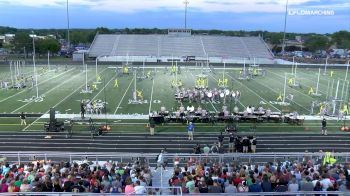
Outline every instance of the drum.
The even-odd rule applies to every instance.
[[[232,92],[232,97],[235,98],[236,98],[236,93],[234,92]]]
[[[212,92],[208,92],[207,94],[208,98],[212,98],[213,94]]]
[[[225,91],[225,95],[228,96],[230,94],[230,90],[226,89]]]
[[[222,92],[221,94],[220,92],[220,97],[223,98],[224,98],[225,94]]]

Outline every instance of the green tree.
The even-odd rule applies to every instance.
[[[101,34],[109,34],[113,33],[110,29],[103,27],[98,27],[97,29],[96,27],[95,33],[99,32],[97,33]]]
[[[25,47],[27,52],[32,52],[33,47],[32,46],[32,38],[30,38],[28,33],[22,32],[17,32],[11,44],[13,45],[13,50],[18,53],[23,52],[24,47]]]
[[[309,50],[310,51],[314,52],[318,50],[325,50],[329,48],[331,44],[328,37],[327,36],[319,35],[313,35],[315,36],[308,37],[304,44]]]
[[[336,32],[331,35],[332,39],[332,42],[336,44],[337,48],[348,49],[350,49],[350,32],[346,31],[339,31],[337,32]]]
[[[48,50],[49,51],[52,53],[57,53],[60,49],[60,45],[57,40],[51,38],[45,39],[36,40],[36,46],[35,44],[36,50],[39,54],[46,54]]]

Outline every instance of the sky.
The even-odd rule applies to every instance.
[[[98,27],[119,28],[184,28],[185,14],[185,7],[184,0],[69,0],[70,28],[94,28]],[[263,30],[278,32],[283,31],[284,27],[284,21],[286,0],[188,0],[187,27],[193,29],[246,30],[244,31]],[[341,30],[346,30],[350,31],[350,0],[288,0],[287,24],[286,31],[300,33],[332,33]],[[0,26],[7,26],[19,28],[67,28],[66,9],[66,0],[0,0]]]

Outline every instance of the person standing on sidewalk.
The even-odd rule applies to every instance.
[[[321,134],[323,135],[327,135],[327,122],[325,118],[324,117],[322,121],[321,125],[322,123]]]
[[[187,127],[188,136],[188,140],[193,140],[194,125],[192,122],[189,122],[188,126]]]
[[[20,117],[21,121],[21,125],[26,125],[26,116],[23,111],[22,113],[21,111]]]

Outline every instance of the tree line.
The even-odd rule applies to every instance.
[[[15,34],[15,37],[11,44],[5,46],[0,42],[0,48],[3,47],[8,48],[15,52],[19,53],[23,51],[25,47],[26,52],[32,52],[32,39],[28,36],[34,31],[35,34],[41,36],[53,35],[57,38],[55,39],[50,38],[41,40],[36,40],[36,50],[39,53],[47,53],[48,50],[54,53],[58,52],[60,49],[59,39],[67,39],[67,29],[18,29],[10,27],[0,27],[0,35],[8,33]],[[303,44],[303,50],[314,52],[318,50],[326,50],[333,46],[337,48],[350,49],[350,31],[340,31],[330,34],[321,34],[309,33],[305,34],[297,33],[286,33],[286,40],[294,40],[296,36],[301,36],[304,41]],[[99,27],[95,29],[70,29],[70,43],[76,45],[80,43],[87,44],[91,44],[96,34],[96,33],[103,34],[166,34],[168,30],[155,28],[151,29],[141,28],[137,28],[111,29],[103,27]],[[261,36],[271,47],[274,52],[278,52],[280,50],[283,38],[283,32],[253,31],[229,31],[217,30],[192,30],[192,34],[197,35],[212,35],[235,36]]]

